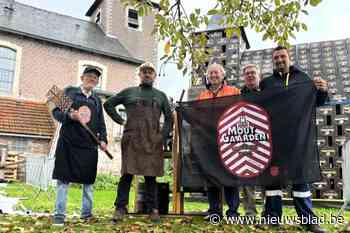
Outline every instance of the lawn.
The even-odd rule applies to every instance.
[[[112,224],[110,220],[113,213],[113,205],[115,197],[115,188],[113,184],[105,187],[99,182],[94,193],[94,213],[98,220],[91,222],[82,222],[79,218],[81,199],[81,191],[79,186],[75,185],[69,188],[67,211],[68,215],[67,222],[64,228],[56,228],[51,226],[51,217],[18,216],[0,215],[0,232],[66,232],[70,233],[75,232],[127,232],[131,233],[140,232],[197,232],[238,232],[242,233],[249,232],[305,232],[297,225],[282,225],[278,229],[265,226],[229,224],[223,223],[216,225],[205,222],[201,216],[188,216],[176,217],[162,216],[161,224],[153,224],[148,220],[147,216],[137,215],[130,215],[122,222],[118,224]],[[23,198],[17,208],[20,209],[27,209],[33,212],[51,213],[53,208],[55,197],[55,193],[52,189],[47,192],[40,192],[39,195],[37,189],[21,183],[11,183],[5,188],[0,188],[1,191],[5,191],[9,197],[19,197]],[[185,201],[185,211],[203,211],[207,210],[208,206],[205,202],[195,202]],[[339,209],[325,208],[315,208],[315,211],[318,216],[325,216],[326,221],[332,215],[336,215]],[[337,225],[325,224],[324,227],[331,232],[339,232],[343,225]],[[296,216],[294,208],[288,207],[284,207],[284,215],[289,216]],[[133,210],[134,191],[132,188],[130,198],[129,209]],[[346,221],[350,221],[350,213],[346,212],[341,215]],[[244,213],[240,207],[240,213]],[[259,212],[261,210],[259,205]]]

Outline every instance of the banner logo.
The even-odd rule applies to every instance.
[[[271,127],[268,113],[262,108],[252,103],[240,101],[229,107],[221,116],[218,122],[217,129],[217,139],[218,143],[219,155],[224,166],[231,174],[241,177],[254,177],[260,175],[268,166],[272,157],[272,150]]]

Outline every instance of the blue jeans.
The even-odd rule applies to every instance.
[[[66,211],[67,195],[69,184],[68,182],[60,181],[62,180],[57,180],[57,192],[56,201],[55,205],[54,218],[59,219],[63,219],[64,221]],[[81,213],[81,218],[85,218],[90,216],[92,215],[93,199],[93,185],[91,184],[83,184],[82,202]]]

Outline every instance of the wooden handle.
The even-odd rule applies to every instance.
[[[80,121],[81,124],[87,131],[92,137],[96,143],[100,146],[101,144],[101,142],[97,137],[86,124],[84,124],[81,122]],[[105,151],[104,151],[108,157],[109,157],[112,161],[113,157],[109,151],[107,150]]]
[[[109,157],[112,161],[113,157],[109,151],[107,150],[105,151],[104,151],[108,157]]]

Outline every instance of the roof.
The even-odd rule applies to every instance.
[[[96,9],[103,1],[104,0],[95,0],[91,7],[88,10],[85,15],[85,16],[89,16],[87,17],[91,16]],[[159,4],[152,1],[152,3],[151,1],[153,7],[159,9],[160,9],[160,5]]]
[[[142,64],[142,61],[133,57],[124,46],[120,43],[118,39],[107,37],[98,25],[92,22],[40,9],[20,3],[14,2],[12,11],[8,9],[0,9],[0,31],[16,34],[39,40],[45,41],[64,46],[70,47],[84,51],[103,55],[117,59],[125,62],[137,64]]]
[[[6,97],[0,97],[0,133],[5,133],[12,134],[36,136],[48,137],[52,137],[54,133],[55,128],[54,123],[49,113],[48,107],[45,103],[41,102],[37,102],[22,100]]]

